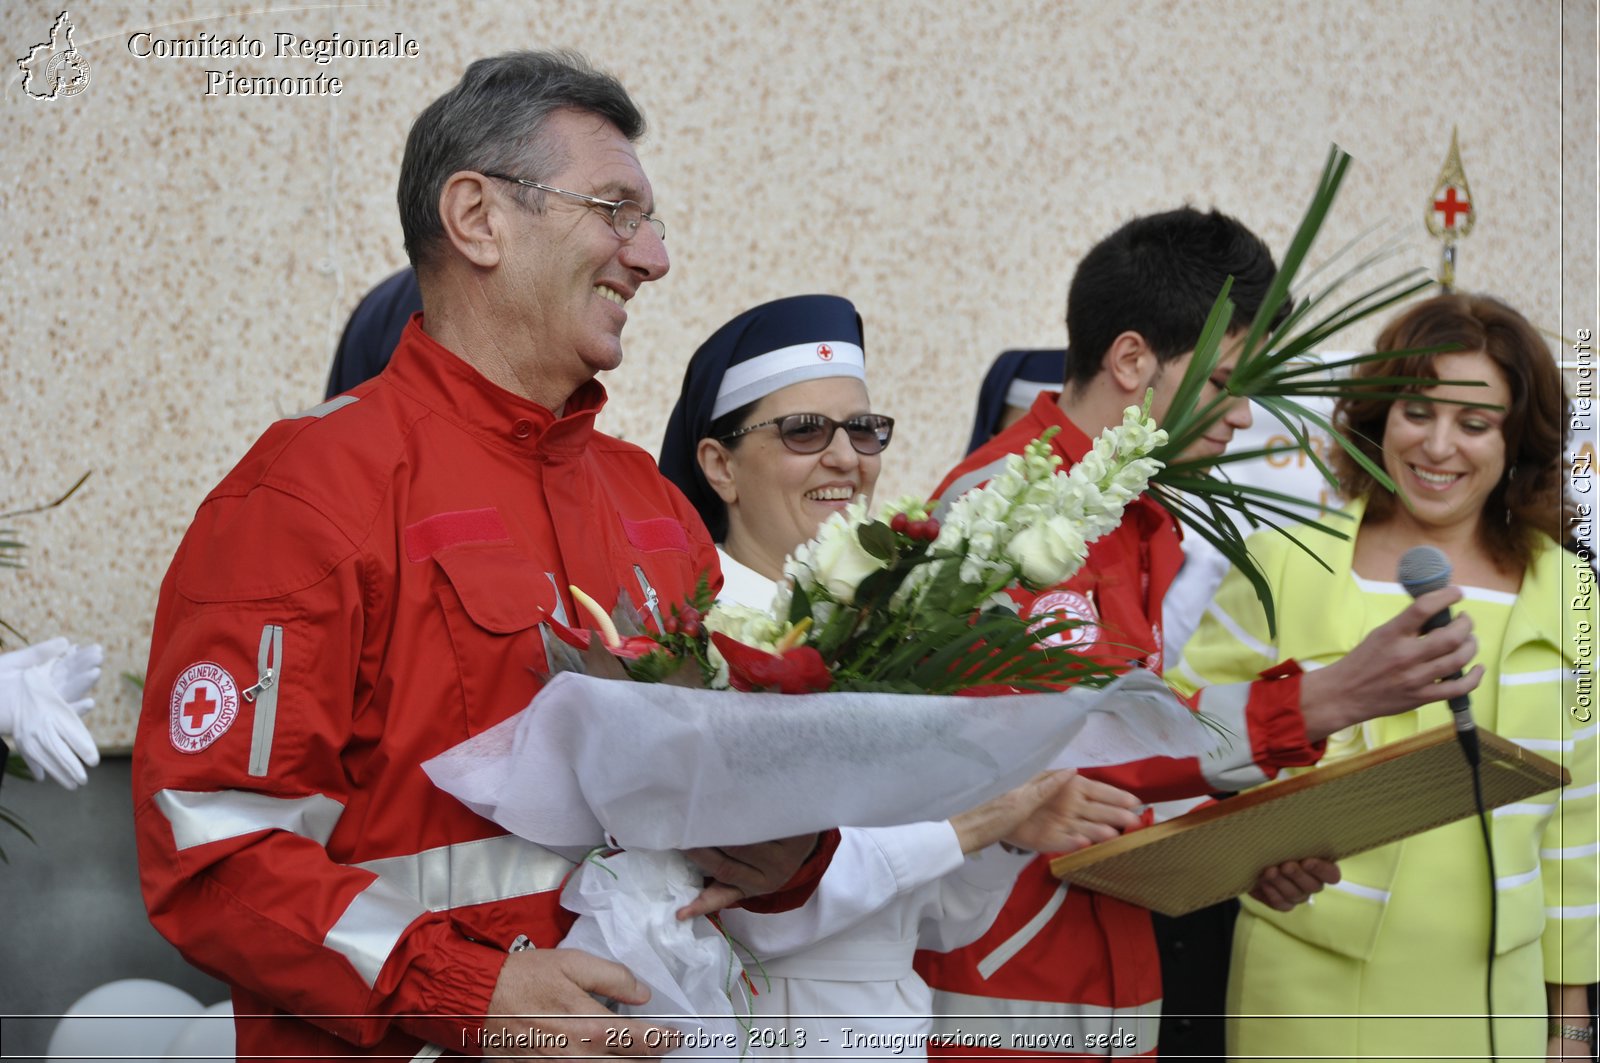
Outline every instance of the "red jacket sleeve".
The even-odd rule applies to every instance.
[[[396,890],[385,890],[372,870],[334,860],[327,845],[353,803],[358,762],[350,757],[368,738],[352,706],[359,680],[365,587],[352,545],[305,504],[261,488],[241,497],[216,496],[202,507],[162,586],[135,752],[134,807],[142,888],[153,925],[196,966],[348,1041],[371,1046],[384,1036],[393,1014],[483,1015],[505,956],[501,950],[470,940],[448,912],[432,911]],[[442,1044],[461,1044],[462,1021],[422,1017],[403,1024],[413,1033]]]
[[[840,832],[836,829],[821,833],[816,849],[781,890],[744,900],[738,907],[757,913],[771,913],[787,911],[800,907],[811,897],[829,866],[840,841]]]
[[[1152,757],[1103,768],[1085,769],[1083,774],[1126,789],[1147,801],[1165,801],[1238,791],[1267,781],[1283,768],[1316,764],[1323,752],[1323,743],[1309,743],[1299,705],[1301,670],[1290,661],[1249,682],[1202,688],[1185,699],[1195,711],[1202,713],[1213,738],[1212,747],[1199,757]]]

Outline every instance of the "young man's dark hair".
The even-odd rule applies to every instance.
[[[1217,211],[1204,212],[1185,207],[1131,220],[1092,248],[1076,269],[1069,288],[1066,319],[1071,356],[1066,363],[1066,385],[1084,385],[1099,372],[1103,355],[1118,335],[1131,331],[1141,334],[1162,364],[1179,358],[1194,348],[1226,279],[1233,276],[1234,328],[1249,327],[1260,308],[1278,268],[1266,244],[1236,219]],[[1289,311],[1286,302],[1277,319]]]

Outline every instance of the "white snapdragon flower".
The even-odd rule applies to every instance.
[[[935,546],[959,555],[962,581],[980,585],[1014,574],[1033,587],[1049,586],[1069,578],[1083,563],[1088,544],[1119,525],[1125,506],[1141,494],[1160,464],[1146,456],[1167,439],[1139,407],[1128,407],[1120,424],[1103,432],[1080,461],[1067,473],[1058,472],[1062,461],[1045,440],[1034,440],[1021,455],[1013,455],[986,485],[965,495],[951,506]]]
[[[912,607],[925,587],[953,563],[963,583],[997,588],[1019,580],[1033,588],[1046,587],[1068,580],[1085,561],[1089,543],[1118,527],[1126,506],[1141,494],[1160,465],[1147,455],[1167,438],[1137,406],[1128,408],[1121,424],[1105,431],[1068,473],[1059,470],[1063,463],[1046,438],[1034,441],[1020,454],[1010,455],[989,482],[953,501],[940,522],[940,531],[930,548],[935,560],[910,572],[895,594],[894,609]],[[821,589],[818,605],[826,598],[850,605],[862,580],[886,564],[861,548],[857,532],[865,518],[864,507],[855,503],[843,514],[832,515],[812,541],[802,546],[784,568],[800,587]],[[885,507],[885,521],[898,512],[924,514],[923,502],[909,497]]]
[[[1158,428],[1139,406],[1129,406],[1124,411],[1122,424],[1117,428],[1119,449],[1126,454],[1131,453],[1141,456],[1149,454],[1167,441],[1168,436],[1164,429]]]
[[[960,558],[960,577],[962,582],[974,585],[981,585],[993,582],[996,577],[1005,575],[1014,566],[1004,553],[998,552],[993,555],[986,555],[970,552]]]
[[[1076,477],[1081,469],[1083,478],[1090,482],[1099,483],[1107,478],[1110,471],[1108,467],[1107,456],[1101,452],[1097,443],[1068,474]]]

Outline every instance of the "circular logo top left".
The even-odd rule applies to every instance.
[[[69,13],[63,10],[51,26],[49,39],[30,47],[27,53],[16,60],[16,65],[23,72],[22,89],[31,99],[54,100],[78,95],[88,87],[90,79],[90,65],[87,58],[75,45],[73,39],[74,29]]]

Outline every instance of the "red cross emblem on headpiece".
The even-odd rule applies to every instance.
[[[1442,213],[1444,218],[1443,224],[1446,229],[1456,229],[1456,215],[1467,215],[1471,209],[1470,201],[1463,198],[1458,198],[1458,188],[1452,186],[1447,189],[1445,196],[1441,199],[1434,201],[1433,208],[1436,213]]]
[[[825,362],[831,360],[833,356],[833,349],[828,343],[819,343],[816,348],[816,352],[819,359]]]

